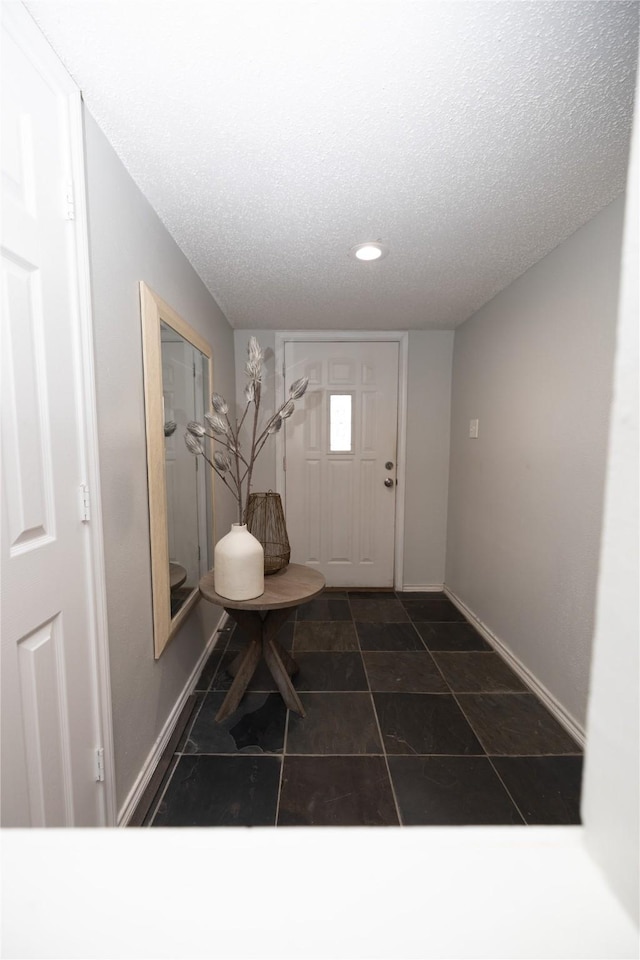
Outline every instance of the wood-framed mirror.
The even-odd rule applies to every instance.
[[[212,567],[213,533],[213,486],[210,470],[187,450],[184,440],[186,425],[190,420],[202,421],[205,412],[209,412],[212,386],[212,352],[209,344],[181,317],[144,282],[140,282],[150,535],[154,641],[154,655],[157,660],[199,599],[198,579]]]

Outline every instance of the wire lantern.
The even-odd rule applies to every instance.
[[[290,559],[290,547],[280,495],[271,491],[264,493],[250,493],[247,511],[247,530],[262,544],[264,551],[264,571],[265,575],[273,574],[287,566]]]

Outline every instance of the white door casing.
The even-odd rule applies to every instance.
[[[326,333],[320,335],[306,334],[279,334],[276,341],[277,355],[282,354],[283,388],[302,375],[311,378],[307,394],[296,406],[296,413],[285,422],[284,441],[277,452],[278,488],[283,495],[293,559],[315,567],[325,574],[329,586],[391,587],[401,582],[404,451],[405,384],[403,375],[400,391],[397,387],[406,363],[406,335]],[[353,412],[352,442],[349,450],[332,450],[330,436],[330,403],[334,396],[345,397]]]
[[[100,826],[115,823],[115,811],[103,559],[96,432],[80,94],[23,7],[17,4],[2,5],[2,389],[2,826]]]

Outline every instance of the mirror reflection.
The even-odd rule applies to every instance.
[[[160,323],[161,339],[166,498],[170,591],[170,616],[175,616],[197,586],[200,578],[210,567],[207,505],[210,500],[208,493],[210,479],[209,472],[188,452],[183,439],[188,421],[203,419],[209,393],[208,372],[208,359],[193,345],[165,322]]]
[[[140,283],[141,297],[150,525],[152,589],[155,657],[159,657],[168,642],[175,634],[200,596],[198,586],[200,578],[212,565],[213,545],[213,495],[211,474],[189,452],[184,443],[186,424],[192,420],[202,420],[209,407],[212,384],[211,350],[206,341],[145,284]]]

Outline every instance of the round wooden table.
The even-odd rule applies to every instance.
[[[318,571],[303,565],[291,563],[280,571],[265,577],[265,591],[258,597],[250,600],[234,601],[216,594],[213,569],[201,578],[199,585],[200,593],[207,600],[222,607],[244,632],[248,639],[247,645],[227,668],[234,678],[231,686],[215,718],[218,723],[227,718],[237,708],[262,655],[288,708],[302,716],[306,715],[291,679],[299,669],[295,661],[276,639],[277,634],[288,618],[290,609],[308,601],[322,593],[325,587],[325,579]]]
[[[187,577],[187,570],[181,565],[175,562],[169,562],[170,582],[170,590],[176,589],[184,583]]]

